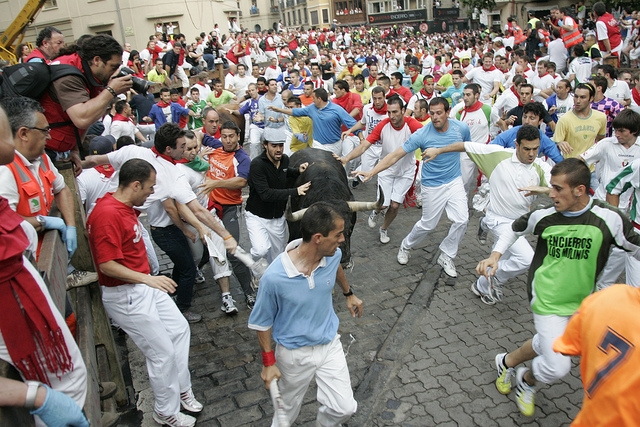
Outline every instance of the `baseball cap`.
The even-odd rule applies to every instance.
[[[97,136],[92,139],[89,145],[89,153],[92,155],[99,155],[106,154],[113,151],[113,148],[116,142],[115,138],[110,135],[105,136]]]

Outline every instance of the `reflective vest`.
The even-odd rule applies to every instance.
[[[591,58],[593,58],[593,51],[594,49],[599,52],[600,52],[599,48],[595,44],[591,46],[587,52],[587,55]],[[601,58],[601,55],[600,56]]]
[[[569,31],[565,30],[560,26],[560,31],[564,45],[568,49],[578,44],[583,42],[583,38],[581,32],[579,31],[577,23],[573,19],[573,25],[574,23],[573,29]]]
[[[514,24],[514,38],[515,38],[514,42],[516,45],[522,43],[526,40],[526,36],[524,34],[522,30],[518,25]]]
[[[613,16],[609,13],[605,13],[604,15],[597,19],[597,22],[603,22],[606,26],[608,38],[611,50],[613,50],[619,46],[621,42],[621,38],[620,31],[617,25],[617,22]],[[598,39],[598,44],[601,51],[606,51],[604,43]]]
[[[40,59],[42,60],[37,62],[39,62],[50,63],[51,61],[47,59],[43,53],[37,48],[35,48],[27,57],[24,62],[28,62],[32,60],[33,59]]]
[[[547,47],[550,41],[550,33],[544,29],[542,29],[541,32],[544,38],[542,41],[543,45]]]
[[[41,156],[40,167],[38,171],[42,187],[31,171],[23,162],[20,156],[16,155],[13,162],[7,165],[12,172],[18,189],[19,199],[16,209],[17,214],[27,217],[32,217],[38,215],[48,215],[54,198],[53,189],[53,183],[55,179],[55,175],[51,168],[50,160],[47,155]]]
[[[68,115],[63,110],[60,104],[52,99],[47,91],[44,96],[39,100],[45,111],[44,114],[48,121],[51,128],[51,139],[47,140],[46,148],[58,152],[64,152],[69,151],[80,144],[80,133],[73,123]],[[96,79],[87,63],[81,60],[77,53],[56,58],[51,64],[66,64],[73,65],[81,71],[84,77],[85,88],[90,98],[94,98],[99,95],[103,89],[103,85]]]

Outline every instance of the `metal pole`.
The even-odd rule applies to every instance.
[[[123,47],[126,40],[125,39],[125,35],[123,23],[119,5],[119,0],[115,0],[116,9],[120,26],[120,29],[122,40]]]

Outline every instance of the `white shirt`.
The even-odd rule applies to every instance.
[[[597,40],[600,41],[604,40],[609,39],[609,36],[607,28],[604,22],[600,21],[596,21],[596,28]],[[623,43],[621,42],[615,47],[611,46],[611,53],[618,52],[622,52]],[[603,57],[605,53],[603,50],[602,55],[603,53]]]
[[[595,191],[594,197],[600,200],[606,200],[606,186],[627,166],[634,160],[640,158],[640,138],[637,138],[635,143],[628,149],[618,142],[617,138],[614,136],[603,139],[583,153],[581,157],[590,165],[599,161],[600,167],[600,183],[598,187]],[[625,210],[628,208],[633,189],[631,188],[620,195],[618,208]]]
[[[139,58],[146,64],[148,64],[150,60],[151,62],[152,56],[151,52],[147,49],[146,48],[139,52]]]
[[[373,104],[369,103],[363,107],[362,117],[360,122],[366,126],[363,131],[365,138],[372,132],[376,125],[385,119],[388,118],[388,114],[379,114],[375,112]],[[376,144],[382,144],[379,140]]]
[[[556,96],[556,104],[557,108],[556,113],[559,119],[565,114],[573,108],[574,104],[574,97],[572,93],[569,93],[567,97],[563,100]]]
[[[501,82],[503,77],[502,72],[496,69],[491,71],[485,71],[482,66],[470,70],[465,76],[469,81],[481,85],[481,90],[480,101],[491,105],[492,101],[491,99],[485,99],[483,98],[493,91],[494,87],[494,82]]]
[[[552,86],[554,82],[554,78],[550,74],[546,73],[543,77],[536,73],[534,77],[530,81],[532,85],[536,88],[540,90],[544,90],[548,89]],[[545,102],[545,98],[539,95],[533,97],[533,101],[540,102]]]
[[[613,99],[619,103],[621,103],[625,100],[631,99],[631,91],[628,85],[625,81],[618,80],[614,80],[613,85],[606,90],[604,95],[609,98]]]
[[[117,139],[124,135],[129,136],[135,141],[135,135],[138,130],[136,126],[133,122],[129,121],[113,121],[110,128],[110,135]]]
[[[550,180],[550,166],[539,158],[529,165],[523,163],[518,159],[514,149],[506,149],[498,145],[464,142],[465,150],[471,159],[478,164],[479,168],[488,176],[490,187],[490,199],[487,211],[487,217],[491,214],[508,219],[516,219],[529,212],[534,196],[525,196],[526,193],[517,189],[533,185],[537,186],[542,185],[541,175],[544,176],[547,186]],[[492,170],[483,168],[483,164],[493,166]]]
[[[118,186],[118,171],[114,172],[109,178],[94,168],[90,168],[88,169],[83,169],[82,173],[77,178],[78,189],[81,199],[81,200],[85,207],[86,214],[87,218],[95,206],[96,201],[102,197],[108,192],[113,192],[117,190]]]
[[[241,78],[239,74],[234,77],[233,81],[233,85],[235,92],[236,96],[240,97],[244,97],[248,88],[248,86],[251,82],[251,76],[246,75]]]
[[[196,171],[191,168],[183,163],[177,163],[176,165],[179,170],[183,173],[186,179],[194,192],[199,191],[198,186],[205,182],[205,173]],[[208,206],[209,198],[207,194],[203,193],[198,197],[198,201],[203,207],[207,208]]]
[[[199,96],[201,100],[206,100],[208,96],[211,92],[212,91],[208,84],[202,85],[199,83],[195,83],[189,90],[189,96],[191,93],[191,89],[193,88],[197,88],[199,92]]]
[[[378,126],[379,134],[379,140],[382,144],[382,148],[380,156],[381,159],[403,145],[412,134],[411,127],[420,128],[421,126],[417,120],[411,117],[405,117],[401,129],[395,129],[390,120],[381,122]],[[404,177],[413,177],[415,173],[415,157],[413,152],[410,152],[405,155],[393,165],[380,173],[381,176]],[[376,132],[373,132],[367,139],[370,143]],[[411,122],[411,126],[407,122]]]
[[[574,88],[579,83],[587,83],[592,73],[592,62],[590,58],[586,57],[579,57],[572,60],[569,66],[568,72],[568,76],[574,75],[576,79],[572,82]]]
[[[499,116],[512,109],[519,105],[519,101],[517,97],[511,89],[507,89],[498,97],[495,102],[493,107],[497,110]]]
[[[264,76],[267,81],[267,82],[271,79],[277,79],[280,75],[282,73],[279,67],[277,67],[274,70],[271,66],[267,66],[269,67],[266,67],[264,72]]]
[[[482,108],[475,111],[469,112],[462,111],[465,107],[464,102],[460,102],[451,109],[449,117],[453,119],[457,119],[468,125],[470,129],[471,141],[486,144],[489,142],[489,134],[490,126],[495,124],[499,118],[497,111],[494,107],[484,107],[492,109],[488,120],[486,115]],[[461,113],[459,119],[457,115],[460,111]]]
[[[118,171],[126,161],[133,158],[138,158],[146,160],[153,165],[156,170],[156,182],[154,194],[150,195],[144,205],[135,209],[146,211],[148,216],[150,225],[156,227],[166,227],[173,224],[170,218],[164,209],[162,201],[171,198],[182,204],[187,204],[197,198],[182,171],[170,162],[158,157],[149,149],[132,145],[128,145],[116,151],[107,154],[110,164]]]
[[[564,71],[566,67],[568,55],[567,54],[567,50],[561,38],[557,38],[550,42],[548,46],[548,50],[549,60],[555,63],[556,67],[556,70],[558,73]]]
[[[19,194],[18,185],[12,172],[7,165],[0,165],[0,196],[6,198],[12,210],[16,210],[19,200],[20,192]],[[39,184],[41,192],[44,193],[44,189],[39,174],[40,165],[43,160],[42,157],[46,155],[41,156],[32,162],[30,162],[16,149],[15,154],[16,158],[20,158],[25,166],[29,169]],[[52,162],[48,162],[55,177],[53,184],[52,184],[54,195],[63,190],[66,186],[64,179]]]
[[[237,74],[236,75],[229,73],[225,76],[224,85],[225,90],[233,91],[232,88],[234,85],[235,78]],[[201,95],[201,99],[207,99],[202,97]]]

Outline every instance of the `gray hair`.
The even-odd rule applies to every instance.
[[[4,108],[10,125],[13,138],[21,127],[35,127],[37,120],[35,113],[44,113],[44,110],[40,103],[31,98],[23,97],[7,97],[0,99],[0,105]]]

